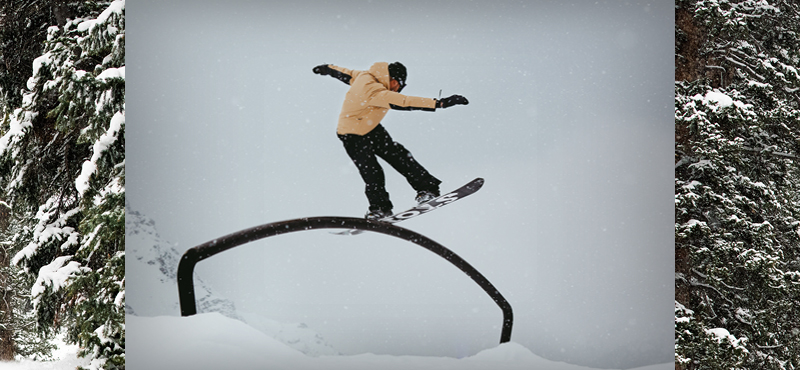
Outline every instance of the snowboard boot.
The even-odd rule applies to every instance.
[[[375,210],[373,211],[369,211],[364,217],[368,220],[372,220],[376,221],[381,219],[392,215],[391,210]]]
[[[419,191],[415,199],[418,204],[422,204],[432,200],[438,197],[440,195],[439,194],[438,190],[434,192],[435,191],[430,191],[424,190],[426,191]]]

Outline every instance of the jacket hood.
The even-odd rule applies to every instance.
[[[388,70],[389,62],[376,62],[370,67],[369,72],[372,75],[382,84],[388,89],[390,89],[390,83],[391,79],[389,73],[389,68]]]

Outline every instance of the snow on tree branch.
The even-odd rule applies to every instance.
[[[69,285],[69,280],[77,274],[88,269],[82,268],[80,263],[75,261],[70,261],[71,256],[62,256],[56,258],[54,261],[40,269],[36,281],[33,286],[31,292],[32,300],[35,310],[40,302],[39,298],[49,287],[55,292],[64,287]]]
[[[83,163],[81,172],[76,181],[76,188],[81,196],[83,195],[89,187],[89,178],[97,169],[97,162],[104,151],[117,140],[117,136],[125,120],[124,112],[117,112],[111,119],[108,130],[93,144],[93,153],[91,159]]]

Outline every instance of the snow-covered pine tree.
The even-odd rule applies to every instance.
[[[36,314],[32,309],[30,290],[34,278],[14,265],[2,264],[7,261],[0,261],[0,285],[3,289],[2,300],[0,304],[0,345],[4,354],[0,361],[12,361],[18,356],[38,360],[46,360],[51,359],[52,351],[55,347],[52,333],[40,330],[37,325]],[[0,240],[8,240],[4,234],[0,231]],[[4,245],[0,245],[1,250]],[[5,257],[9,257],[8,252]]]
[[[675,169],[676,369],[800,369],[800,182],[800,44],[800,3],[774,0],[680,0],[676,2],[676,75],[675,94],[676,164]]]
[[[123,369],[125,364],[124,315],[124,52],[125,37],[124,0],[117,0],[106,4],[105,10],[66,21],[66,25],[49,27],[42,54],[32,62],[32,78],[27,81],[20,107],[6,113],[0,132],[0,189],[11,209],[14,256],[11,262],[21,267],[35,279],[30,292],[40,328],[65,328],[69,340],[81,345],[83,354],[93,358],[90,368]]]
[[[54,336],[47,331],[39,330],[35,313],[31,308],[30,288],[33,283],[33,277],[25,273],[19,268],[9,263],[12,256],[11,249],[13,236],[9,231],[19,229],[10,224],[16,220],[11,219],[8,204],[0,200],[0,361],[14,361],[18,355],[28,359],[44,360],[52,359],[51,353],[55,346],[52,342]]]
[[[2,0],[0,4],[0,62],[0,108],[4,105],[15,108],[21,106],[22,96],[21,91],[25,88],[26,82],[31,75],[33,59],[41,55],[44,40],[49,26],[56,25],[63,26],[68,19],[74,18],[78,15],[84,15],[97,14],[108,6],[109,1],[83,1],[39,0],[35,1],[23,0]]]

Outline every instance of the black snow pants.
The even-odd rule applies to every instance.
[[[373,211],[380,210],[390,212],[393,207],[385,187],[385,175],[376,157],[380,157],[405,177],[415,191],[431,191],[438,194],[441,181],[434,177],[413,158],[410,152],[398,143],[394,141],[380,123],[375,129],[363,136],[352,134],[338,135],[350,157],[358,169],[361,176],[366,185],[365,192],[370,205],[368,210]]]

